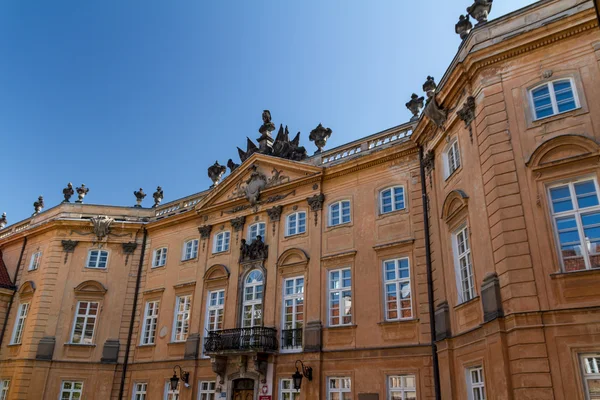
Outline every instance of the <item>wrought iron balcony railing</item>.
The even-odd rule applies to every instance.
[[[302,348],[303,330],[301,327],[296,329],[287,329],[281,331],[281,349],[288,350]]]
[[[240,328],[209,332],[204,341],[205,354],[209,354],[230,353],[255,351],[268,352],[278,352],[277,330],[273,328],[261,327],[254,327],[252,328]]]

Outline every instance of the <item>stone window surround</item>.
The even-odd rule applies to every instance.
[[[165,267],[167,264],[168,259],[169,249],[167,245],[163,245],[165,246],[160,246],[156,248],[152,251],[151,267],[152,269]],[[164,250],[166,254],[164,263],[161,265],[155,265],[156,256],[159,251],[162,251],[160,250]]]
[[[183,240],[181,253],[180,263],[184,263],[192,261],[198,259],[198,257],[200,250],[200,238],[196,236],[193,236],[186,238]],[[195,244],[196,250],[195,255],[189,258],[186,258],[187,248],[188,243],[194,242],[192,241],[196,241],[196,246]],[[192,244],[192,248],[193,250],[193,246]]]
[[[222,230],[224,231],[217,232],[213,235],[212,254],[215,255],[225,254],[231,251],[231,247],[232,235],[230,230]],[[220,250],[222,251],[217,251],[217,241],[219,236],[227,234],[228,232],[229,234],[229,244],[226,249]]]
[[[326,231],[342,227],[346,227],[353,226],[354,221],[353,210],[353,200],[352,196],[343,196],[345,197],[340,197],[336,199],[332,199],[327,205],[326,210],[327,208],[327,218]],[[340,223],[333,225],[331,219],[331,210],[332,206],[337,204],[341,205],[340,206]],[[350,221],[346,223],[342,222],[342,210],[341,203],[346,201],[349,202],[350,214]]]
[[[407,193],[406,188],[404,184],[395,184],[393,185],[387,185],[382,188],[378,190],[377,199],[377,203],[378,215],[380,216],[392,214],[398,212],[404,211],[408,209]],[[392,210],[387,212],[383,212],[383,192],[392,189]],[[401,188],[402,190],[404,200],[404,204],[403,208],[395,209],[394,189]]]
[[[285,215],[285,219],[284,234],[284,238],[290,238],[295,237],[306,234],[308,231],[308,212],[304,209],[299,209]],[[289,231],[289,218],[294,215],[296,215],[296,233],[290,234]],[[298,216],[303,213],[304,214],[305,224],[305,228],[304,232],[298,232],[298,220],[299,222]]]
[[[447,136],[448,142],[444,148],[442,152],[443,165],[444,181],[448,180],[459,171],[462,167],[461,151],[461,147],[458,139],[458,135],[455,135],[455,137],[451,138]],[[457,165],[454,170],[450,171],[449,158],[449,150],[454,150],[457,161]]]

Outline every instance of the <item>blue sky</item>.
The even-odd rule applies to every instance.
[[[302,132],[302,141],[311,155],[316,148],[308,140],[308,134],[319,122],[333,130],[327,149],[407,121],[411,117],[404,105],[413,91],[421,95],[421,86],[429,73],[439,81],[461,42],[453,27],[470,2],[461,0],[408,1],[404,0],[360,1],[356,0],[256,1],[136,1],[5,1],[0,3],[0,212],[6,211],[11,224],[28,217],[33,211],[32,203],[42,193],[47,209],[62,201],[62,189],[68,181],[91,187],[85,202],[97,204],[135,205],[133,191],[142,186],[149,195],[143,204],[151,206],[151,194],[158,184],[165,189],[165,202],[206,189],[210,185],[206,169],[217,159],[224,164],[230,157],[238,162],[236,146],[245,147],[246,136],[256,139],[263,109],[271,109],[274,123],[288,125],[291,133]],[[494,2],[492,19],[533,2],[528,0],[506,0]]]

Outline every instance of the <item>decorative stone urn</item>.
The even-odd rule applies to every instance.
[[[420,111],[423,107],[424,103],[424,97],[419,97],[417,94],[413,93],[411,97],[411,100],[405,104],[407,108],[413,115],[410,121],[414,121],[418,120]]]
[[[38,200],[33,203],[34,209],[35,210],[32,216],[34,216],[40,213],[44,207],[44,201],[43,196],[39,195]]]
[[[226,167],[222,165],[221,166],[217,160],[212,166],[208,168],[208,175],[211,180],[212,180],[213,184],[211,187],[216,187],[220,182],[222,178],[226,171]]]
[[[153,209],[154,208],[158,206],[159,206],[162,201],[164,197],[163,191],[161,187],[159,185],[153,195],[154,201]]]
[[[487,22],[490,11],[491,13],[492,4],[493,0],[475,0],[473,4],[466,10],[468,14],[478,21],[477,25]]]
[[[140,208],[143,206],[141,205],[143,200],[146,196],[146,195],[141,187],[139,190],[140,191],[135,191],[133,192],[136,198],[136,204],[134,207]]]
[[[325,146],[328,139],[332,133],[332,129],[323,127],[321,122],[317,127],[310,132],[309,140],[314,142],[318,149],[316,153],[320,153]]]
[[[76,190],[78,194],[78,200],[76,200],[76,203],[83,203],[83,200],[89,191],[89,188],[85,187],[85,184],[81,184],[81,186],[76,188]]]
[[[74,191],[73,186],[71,182],[70,182],[66,185],[68,186],[63,189],[63,194],[64,198],[63,203],[67,203],[70,202],[70,198],[74,195]]]
[[[470,22],[469,15],[465,16],[466,15],[460,15],[459,20],[456,24],[455,27],[455,32],[460,35],[461,40],[463,40],[467,38],[473,27],[472,23]]]
[[[1,214],[0,221],[0,229],[3,229],[7,224],[7,217],[5,212]]]

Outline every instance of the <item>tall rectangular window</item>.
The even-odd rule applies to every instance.
[[[352,313],[351,274],[351,268],[345,268],[343,269],[333,270],[329,272],[329,326],[346,325],[350,325],[352,322]]]
[[[600,354],[588,354],[584,355],[581,355],[582,369],[584,385],[584,389],[586,396],[586,400],[593,400],[600,399]]]
[[[223,330],[224,306],[224,298],[225,290],[217,290],[209,292],[208,297],[208,306],[206,320],[206,330],[209,332]]]
[[[79,301],[77,305],[71,339],[71,343],[76,344],[92,344],[96,324],[98,315],[99,306],[99,302]]]
[[[416,382],[415,375],[403,375],[399,376],[388,376],[388,399],[393,400],[417,400],[417,395]]]
[[[7,400],[8,398],[8,394],[9,390],[10,380],[1,380],[0,383],[0,400]]]
[[[530,91],[530,95],[534,110],[534,118],[535,120],[544,118],[572,110],[580,107],[574,88],[574,82],[571,78],[557,80],[540,85]]]
[[[230,232],[228,231],[224,231],[226,232],[221,232],[215,235],[213,251],[213,253],[218,253],[228,251],[230,247]]]
[[[458,291],[458,301],[461,303],[471,300],[475,297],[475,291],[473,271],[471,256],[470,241],[468,229],[465,225],[453,234],[453,239],[456,275]]]
[[[86,265],[87,268],[101,269],[105,269],[107,267],[108,251],[100,250],[91,250],[88,255],[88,259]]]
[[[181,384],[177,386],[178,387],[174,390],[171,389],[170,383],[168,380],[165,385],[164,398],[164,400],[179,400],[179,388]]]
[[[187,338],[188,333],[189,329],[190,313],[191,309],[191,295],[186,295],[184,296],[178,296],[176,299],[176,304],[172,337],[172,342],[184,342]]]
[[[146,400],[147,388],[147,383],[143,383],[139,382],[141,383],[135,383],[134,387],[133,396],[133,400]]]
[[[596,180],[588,177],[557,184],[548,187],[555,232],[558,241],[559,251],[564,272],[569,272],[600,267],[600,205],[598,197],[598,186]]]
[[[483,366],[478,366],[467,369],[467,383],[469,400],[486,400],[486,393],[484,379]]]
[[[412,318],[412,302],[409,261],[408,258],[401,258],[384,261],[385,291],[385,298],[386,320],[392,321],[393,320]]]
[[[291,214],[286,217],[286,236],[291,236],[303,233],[306,231],[306,212],[297,212]]]
[[[60,400],[77,400],[82,399],[83,387],[83,382],[75,381],[63,381],[61,387]]]
[[[328,378],[327,395],[327,400],[352,400],[351,381],[351,377],[332,377]]]
[[[29,307],[29,303],[21,303],[18,308],[17,312],[17,316],[11,339],[10,344],[21,344],[24,329]]]
[[[150,301],[146,302],[143,325],[141,341],[141,345],[149,345],[155,343],[155,338],[157,326],[158,317],[160,301],[156,300],[157,301]]]
[[[162,248],[159,248],[154,251],[152,267],[155,268],[164,266],[166,263],[168,249],[166,247]]]
[[[284,280],[283,291],[284,291],[283,300],[283,320],[281,344],[282,349],[288,349],[293,350],[302,348],[302,338],[304,318],[304,277],[296,277]]]
[[[42,252],[37,252],[32,255],[28,269],[29,271],[33,271],[38,269],[40,265],[41,260]]]
[[[448,147],[444,155],[446,163],[446,178],[450,176],[455,171],[460,167],[461,163],[460,158],[460,154],[458,146],[458,141],[456,138]]]
[[[266,240],[266,234],[265,236],[266,228],[266,224],[263,222],[259,222],[252,225],[250,225],[248,234],[249,238],[249,244],[259,236],[261,236],[261,237],[264,243]]]
[[[198,387],[198,400],[216,400],[216,394],[215,390],[216,386],[216,381],[200,381]]]
[[[194,239],[188,241],[184,243],[182,258],[183,261],[193,259],[197,257],[198,251],[199,240],[198,239]]]
[[[295,389],[294,388],[292,379],[280,379],[280,385],[279,400],[300,400],[300,391]]]
[[[350,201],[346,200],[334,203],[329,206],[329,226],[334,226],[351,222],[351,218]]]

